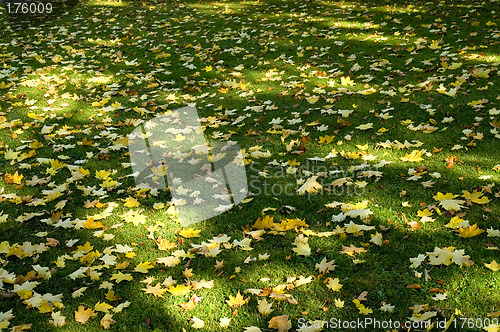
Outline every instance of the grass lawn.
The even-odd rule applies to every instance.
[[[247,1],[140,1],[84,0],[66,13],[25,23],[7,13],[8,5],[2,5],[0,49],[0,331],[89,331],[107,329],[118,331],[268,331],[409,330],[454,330],[499,331],[500,322],[500,88],[500,26],[498,1],[365,1]],[[186,105],[196,106],[208,142],[235,142],[242,149],[250,194],[240,205],[208,220],[182,228],[168,190],[152,190],[138,185],[133,178],[127,136],[138,126],[157,116],[175,116],[175,110]]]

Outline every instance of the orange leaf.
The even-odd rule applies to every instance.
[[[182,303],[180,305],[182,309],[187,310],[193,310],[196,306],[198,304],[196,303],[201,301],[201,298],[193,294],[188,302]]]

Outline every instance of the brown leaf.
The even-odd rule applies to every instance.
[[[409,289],[416,289],[418,290],[422,288],[419,284],[409,284],[411,285],[407,285],[406,288]]]
[[[37,275],[36,271],[32,270],[25,275],[26,276],[20,275],[19,274],[15,280],[15,284],[22,284],[27,281],[31,281],[36,280],[41,278],[41,276],[37,276]]]
[[[62,215],[63,211],[60,211],[56,213],[52,213],[51,217],[50,218],[53,223],[57,223],[60,219]]]
[[[433,288],[429,290],[429,292],[438,293],[444,293],[444,290],[443,290],[439,288]]]
[[[17,296],[17,294],[13,292],[6,292],[0,291],[0,296],[4,298],[13,298]]]
[[[46,239],[47,241],[46,245],[50,247],[54,247],[58,245],[59,245],[59,241],[56,239],[52,238],[48,238]]]
[[[31,329],[32,324],[20,324],[22,325],[15,326],[9,331],[13,332],[20,332]]]
[[[363,291],[357,298],[359,301],[363,301],[367,300],[366,295],[367,297],[368,293],[367,291]]]
[[[288,331],[291,326],[291,323],[289,326],[288,319],[288,315],[284,315],[282,316],[278,316],[274,317],[269,321],[268,326],[270,328],[276,329],[280,332],[284,332]]]

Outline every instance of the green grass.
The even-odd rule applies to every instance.
[[[480,330],[480,326],[462,326],[465,317],[493,322],[500,309],[500,274],[483,266],[499,259],[499,237],[488,237],[486,232],[466,239],[445,226],[456,214],[483,230],[500,230],[498,131],[500,51],[498,10],[495,1],[440,2],[336,1],[178,1],[152,2],[85,0],[59,18],[16,29],[3,8],[0,26],[0,158],[0,329],[30,324],[33,331],[99,331],[102,311],[83,325],[74,320],[79,306],[92,309],[100,302],[131,305],[113,314],[114,331],[191,331],[193,316],[205,321],[202,331],[243,331],[252,325],[268,332],[270,318],[288,314],[293,330],[302,331],[298,319],[330,321],[331,317],[345,321],[369,318],[405,322],[413,316],[411,307],[427,304],[424,311],[435,312],[433,323],[456,317],[457,321],[449,330]],[[208,142],[233,140],[248,153],[246,171],[253,200],[191,227],[201,230],[199,238],[184,238],[178,233],[182,228],[168,210],[170,192],[139,192],[135,187],[127,146],[112,148],[116,141],[128,135],[140,122],[195,102]],[[225,247],[215,258],[193,253],[174,268],[158,263],[145,274],[133,271],[138,264],[167,256],[223,234],[241,242],[262,215],[272,216],[277,224],[288,218],[304,219],[309,227],[276,233],[267,229],[262,241],[251,240],[252,251]],[[169,277],[186,286],[185,268],[193,269],[189,280],[214,280],[214,288],[193,290],[177,297],[166,291],[161,298],[144,292],[149,277],[155,286]],[[409,260],[437,248],[463,249],[474,265],[432,265],[429,257],[414,271]],[[447,211],[433,198],[438,192],[459,195],[481,189],[490,202],[465,204],[461,211]],[[331,219],[342,210],[324,206],[335,201],[354,204],[365,201],[373,214],[365,220],[347,218],[337,223]],[[98,259],[87,265],[102,274],[71,279],[70,275],[86,264],[73,256],[88,240]],[[36,274],[37,287],[23,299],[18,289],[35,264],[50,269],[50,279]],[[102,266],[99,258],[106,253],[116,256],[116,263],[129,262],[122,272],[133,275],[133,281],[113,282],[114,266]],[[22,259],[8,253],[18,245],[46,243],[52,237],[60,243],[41,253],[29,253]],[[337,234],[321,238],[310,233],[328,232],[351,222],[375,227],[358,234]],[[250,294],[244,290],[271,288],[288,284],[284,293],[294,297],[288,301]],[[325,190],[299,196],[299,181],[316,175]],[[80,223],[106,210],[114,202],[113,212],[99,220],[105,228],[85,229]],[[62,304],[29,305],[28,298],[47,294],[62,295]],[[293,250],[297,235],[306,232],[311,255],[299,256]],[[103,182],[95,173],[107,169],[118,185],[93,193]],[[126,223],[123,214],[130,210],[139,211],[147,218],[144,224]],[[338,266],[322,277],[314,266],[325,258]],[[353,183],[334,188],[328,184],[341,177],[368,183],[360,189]],[[240,292],[250,302],[234,309],[225,302]],[[400,159],[414,150],[427,150],[420,162],[405,162]],[[364,156],[368,169],[383,172],[381,177],[359,178]],[[161,252],[154,241],[160,237],[176,243],[176,249]],[[374,312],[363,315],[352,301],[367,291],[363,304]],[[268,316],[259,313],[257,301],[265,298],[274,311]],[[421,165],[428,168],[421,178],[411,181],[409,171]],[[433,209],[432,222],[419,223],[418,211]],[[180,309],[195,294],[202,299],[192,311]],[[324,281],[329,277],[343,284],[339,292],[330,291]],[[134,258],[114,251],[117,245],[133,246]],[[293,288],[292,278],[313,276],[312,282]],[[351,257],[341,251],[350,245],[367,250]],[[259,159],[249,155],[258,146],[272,156]],[[59,327],[49,321],[56,311],[67,318]],[[380,246],[368,241],[378,231],[386,241]],[[121,300],[106,300],[108,282]],[[126,197],[135,197],[141,205],[130,208],[124,205]],[[320,162],[307,159],[327,156],[334,148],[338,155]],[[448,296],[440,301],[433,299],[437,287]],[[87,201],[99,200],[105,206],[85,208]],[[221,317],[232,318],[228,328],[218,326]],[[55,159],[67,164],[56,171],[50,168]],[[62,195],[52,200],[48,195],[55,187]],[[385,303],[395,306],[391,313],[379,309]],[[81,297],[71,297],[74,291],[87,286]],[[358,159],[347,159],[340,154],[358,153]],[[457,157],[453,167],[447,167],[446,158]],[[224,261],[223,268],[213,271],[216,261]],[[326,135],[335,137],[330,143],[320,143]],[[399,148],[397,142],[422,145]],[[79,178],[77,166],[90,172]],[[10,324],[1,315],[12,310]],[[424,126],[435,126],[434,132],[418,130]],[[373,127],[363,130],[356,127],[370,122]],[[337,110],[353,110],[347,118]],[[24,176],[16,181],[9,180],[14,173]],[[345,302],[342,309],[335,305],[336,298]],[[79,240],[72,247],[64,245],[68,240]],[[65,266],[55,265],[66,254]],[[348,76],[355,85],[341,84]],[[66,220],[67,228],[52,225]],[[420,290],[406,288],[414,283],[421,286]],[[48,178],[41,184],[32,184],[35,179]],[[314,95],[319,100],[312,104],[307,100]],[[166,203],[164,208],[154,209],[156,203]],[[487,77],[478,73],[479,68],[488,71]],[[456,95],[443,94],[457,87]],[[415,220],[419,229],[408,227]],[[267,261],[257,258],[268,253]],[[361,94],[372,88],[376,93]],[[390,140],[392,148],[383,147]]]

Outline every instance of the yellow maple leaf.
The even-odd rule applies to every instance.
[[[459,210],[464,206],[460,205],[466,202],[462,200],[449,199],[445,199],[440,201],[439,205],[441,205],[444,209],[449,210],[453,210],[457,211]]]
[[[328,282],[327,287],[333,291],[336,292],[340,291],[340,289],[344,286],[338,281],[341,281],[337,278],[335,278],[333,279],[329,278]]]
[[[140,204],[137,199],[134,198],[130,196],[123,200],[125,201],[124,206],[132,208],[132,207],[136,207],[140,206]]]
[[[146,216],[140,213],[139,211],[129,210],[129,211],[122,215],[122,218],[123,216],[125,222],[133,223],[136,226],[140,224],[144,224],[146,221]]]
[[[219,326],[225,328],[225,327],[229,327],[230,321],[231,323],[231,318],[223,317],[220,318]]]
[[[180,285],[174,286],[173,285],[169,287],[167,291],[173,295],[180,296],[185,295],[189,293],[191,288],[188,286],[184,285]]]
[[[280,225],[284,230],[289,230],[298,228],[302,227],[306,227],[310,226],[306,223],[305,224],[305,219],[294,218],[292,219],[287,219],[282,221]]]
[[[354,299],[353,302],[360,313],[365,314],[365,315],[373,313],[373,310],[369,308],[365,307],[365,305],[360,303],[361,302],[357,299]]]
[[[362,130],[367,130],[373,128],[373,123],[365,123],[367,124],[363,124],[356,127],[357,129]]]
[[[344,76],[346,77],[341,77],[341,85],[344,86],[348,86],[355,85],[355,84],[351,79],[349,76]]]
[[[315,180],[319,177],[317,176],[313,176],[306,180],[306,181],[297,191],[298,195],[302,195],[306,192],[310,193],[314,193],[318,190],[322,189],[322,185]]]
[[[160,263],[165,264],[165,266],[170,267],[178,265],[181,261],[178,257],[172,256],[167,256],[169,257],[165,257],[157,258],[157,262]]]
[[[85,309],[84,306],[80,305],[77,311],[75,311],[75,320],[80,323],[83,324],[84,324],[92,317],[96,316],[96,314],[93,309]]]
[[[350,178],[342,177],[344,178],[339,178],[335,180],[330,184],[331,186],[340,187],[347,183],[348,184],[352,183]]]
[[[336,260],[332,260],[328,262],[326,257],[324,257],[322,261],[320,263],[316,263],[315,268],[316,269],[318,269],[321,274],[325,274],[329,272],[334,270],[337,265],[334,265],[335,261]]]
[[[461,227],[458,229],[458,233],[460,237],[467,238],[473,237],[481,234],[485,232],[485,230],[481,229],[478,227],[477,223],[473,225],[466,227]]]
[[[132,275],[128,274],[125,274],[121,272],[119,272],[117,273],[112,275],[110,279],[111,280],[116,280],[117,283],[119,283],[122,281],[129,281],[133,280],[133,279]]]
[[[343,303],[345,302],[341,300],[337,298],[337,299],[334,300],[334,303],[337,308],[343,308],[345,303]]]
[[[7,222],[8,220],[9,215],[7,214],[3,214],[3,211],[0,211],[0,224],[3,223]]]
[[[51,166],[54,170],[58,170],[66,166],[68,164],[63,163],[58,160],[51,159],[50,162]]]
[[[383,243],[383,238],[381,233],[376,232],[376,234],[371,234],[372,239],[368,242],[371,242],[379,246],[381,246]]]
[[[434,211],[430,211],[427,209],[423,209],[425,210],[419,210],[417,211],[417,215],[420,217],[428,217],[432,216],[433,212]]]
[[[93,250],[94,247],[88,242],[87,242],[82,246],[77,246],[76,252],[88,252],[92,250]]]
[[[120,263],[115,266],[115,269],[118,270],[122,270],[128,267],[130,263],[129,261],[124,261]],[[126,254],[130,254],[132,253],[128,253]]]
[[[106,188],[106,189],[115,187],[117,185],[117,181],[111,179],[111,178],[107,178],[102,184],[100,184],[101,187]]]
[[[182,273],[184,277],[189,278],[193,276],[194,274],[192,272],[193,269],[186,268]]]
[[[62,315],[60,311],[56,312],[52,312],[51,314],[51,318],[52,318],[49,322],[54,325],[54,326],[59,327],[63,326],[65,323],[66,317]],[[1,324],[0,327],[1,329]]]
[[[364,306],[365,305],[362,305],[358,307],[358,309],[360,313],[365,315],[372,314],[373,312],[373,310],[369,308]]]
[[[473,193],[469,193],[468,191],[464,190],[463,191],[463,197],[468,200],[470,200],[474,203],[479,204],[485,204],[489,203],[490,199],[486,196],[482,196],[483,194],[483,190],[480,191],[474,190]]]
[[[97,178],[101,180],[106,180],[111,174],[111,172],[104,170],[98,170],[100,171],[96,171],[96,178]]]
[[[112,319],[113,315],[108,313],[106,313],[102,319],[101,318],[100,325],[105,329],[110,329],[111,325],[116,323],[116,321]]]
[[[491,270],[496,272],[500,271],[500,264],[493,260],[492,262],[488,264],[489,263],[484,263],[484,266]]]
[[[154,286],[148,285],[147,284],[146,289],[141,289],[147,294],[152,294],[156,297],[162,297],[163,299],[163,294],[168,290],[166,289],[161,287],[162,285],[158,283]]]
[[[89,288],[87,287],[82,287],[72,293],[72,298],[77,298],[82,296],[84,292]]]
[[[319,96],[315,95],[308,97],[305,99],[307,100],[309,104],[313,104],[317,102],[319,100]]]
[[[10,250],[11,246],[10,246],[8,241],[4,241],[0,243],[0,253],[7,254]]]
[[[310,256],[311,254],[311,249],[307,241],[299,241],[296,243],[296,247],[292,249],[297,255]]]
[[[462,190],[463,196],[466,199],[470,200],[474,200],[479,198],[483,195],[483,191],[481,191],[475,190],[471,193],[465,190]]]
[[[433,198],[438,201],[454,199],[456,197],[458,197],[458,195],[454,195],[451,193],[442,194],[441,192],[438,192]]]
[[[193,294],[190,299],[189,301],[185,302],[180,304],[180,307],[185,310],[189,310],[190,311],[196,308],[197,304],[197,303],[201,301],[201,298]]]
[[[97,229],[102,228],[105,226],[100,222],[96,222],[95,223],[94,218],[88,218],[87,221],[82,224],[84,228],[89,229]]]
[[[111,289],[106,293],[105,297],[107,300],[112,302],[115,301],[120,300],[121,298],[120,296],[116,295],[113,289]]]
[[[166,251],[172,249],[173,249],[176,247],[176,243],[175,242],[171,242],[166,239],[158,238],[156,241],[157,245],[159,250]]]
[[[453,253],[455,248],[453,247],[447,247],[443,248],[435,247],[433,252],[426,252],[429,257],[429,264],[434,265],[440,265],[442,264],[448,266],[452,264],[452,258],[454,257]]]
[[[229,295],[229,300],[226,300],[226,303],[232,308],[234,308],[242,306],[249,302],[250,298],[243,299],[245,298],[240,294],[239,290],[236,296],[236,297]]]
[[[201,236],[199,235],[201,231],[202,230],[198,230],[191,228],[187,228],[189,229],[182,229],[178,234],[185,238],[190,238],[197,237]]]
[[[486,204],[490,202],[489,198],[487,196],[483,196],[479,198],[477,198],[472,200],[473,203],[480,204]]]
[[[405,156],[400,158],[400,160],[407,162],[417,162],[425,160],[422,157],[425,152],[425,150],[413,150],[411,154],[405,154]]]
[[[367,252],[365,251],[367,250],[362,247],[355,247],[352,243],[349,247],[345,246],[342,247],[342,249],[341,253],[344,253],[350,256],[354,256],[354,254],[358,253]]]
[[[259,313],[263,315],[268,315],[273,311],[275,310],[271,309],[272,305],[272,303],[270,303],[268,304],[266,299],[265,298],[262,300],[258,300],[258,309]]]
[[[112,308],[114,307],[104,302],[99,302],[97,303],[96,303],[94,308],[96,312],[97,311],[104,312],[104,313],[108,313],[110,309],[114,309]]]
[[[194,316],[193,316],[191,320],[193,324],[192,323],[192,327],[196,329],[200,329],[204,327],[205,325],[204,321]]]
[[[54,63],[58,63],[62,61],[63,59],[60,55],[56,55],[51,58],[51,59]]]
[[[4,176],[5,182],[8,184],[21,184],[21,180],[22,180],[24,176],[22,174],[18,174],[18,171],[17,171],[13,174],[7,174],[7,172]]]
[[[195,290],[204,288],[206,289],[210,289],[214,287],[214,280],[208,281],[207,281],[203,279],[199,281],[194,281],[194,280],[190,282],[192,289]]]
[[[320,136],[319,139],[318,143],[321,144],[328,144],[332,142],[334,140],[335,136],[331,135],[333,136],[326,135],[324,136]]]
[[[154,267],[151,262],[146,261],[139,264],[135,267],[134,272],[147,273],[148,273],[148,270]]]
[[[252,227],[252,228],[256,229],[260,229],[273,228],[273,217],[271,217],[267,215],[266,214],[263,218],[259,217],[258,218]]]
[[[465,221],[465,220],[455,216],[455,217],[452,218],[448,224],[444,225],[445,227],[450,228],[457,229],[455,228],[460,228],[460,224],[464,223]],[[468,225],[468,222],[467,223]]]

